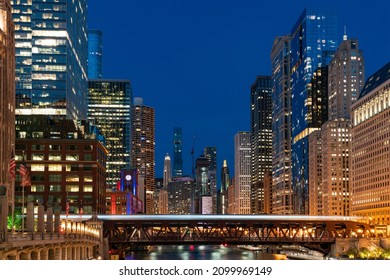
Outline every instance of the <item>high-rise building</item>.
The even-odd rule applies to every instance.
[[[102,37],[103,39],[102,31],[98,30],[88,30],[88,79],[99,79],[103,78],[103,73],[102,69],[103,67],[103,42]]]
[[[358,40],[348,40],[345,34],[343,40],[329,65],[328,77],[329,77],[328,120],[322,127],[322,185],[321,189],[322,195],[322,215],[329,215],[350,216],[351,195],[350,180],[350,168],[351,132],[350,109],[352,104],[357,100],[357,96],[363,87],[364,83],[364,63],[363,52],[358,49]]]
[[[180,127],[174,127],[173,130],[173,177],[182,177],[183,175],[183,167],[182,146],[182,128]]]
[[[315,8],[306,8],[301,15],[294,26],[291,31],[291,57],[290,61],[291,103],[292,155],[292,179],[294,206],[294,214],[309,214],[309,142],[308,137],[312,132],[321,129],[317,124],[313,123],[313,115],[312,82],[313,74],[319,67],[328,65],[332,57],[332,53],[336,50],[338,45],[337,40],[337,15],[335,9]]]
[[[390,142],[389,124],[390,118],[390,63],[388,63],[367,79],[367,80],[357,100],[352,106],[351,110],[352,122],[351,166],[352,196],[351,214],[363,217],[369,222],[373,224],[386,225],[390,225],[390,152],[389,154]]]
[[[257,214],[264,213],[264,177],[267,170],[272,170],[272,109],[271,86],[271,77],[267,76],[258,76],[251,88],[251,139],[252,143],[251,148],[251,187],[250,191],[251,195],[251,214]],[[236,176],[236,185],[242,179]]]
[[[153,193],[155,186],[155,115],[154,108],[143,105],[143,98],[134,98],[134,105],[132,111],[132,119],[131,150],[132,167],[136,167],[138,171],[139,181],[143,180],[146,192],[145,199],[145,213],[150,215],[153,211]]]
[[[273,214],[289,215],[293,214],[293,205],[291,175],[291,97],[290,74],[290,36],[283,36],[275,38],[271,53],[272,73],[272,164],[272,208]]]
[[[217,175],[216,177],[217,169],[217,152],[216,147],[205,147],[204,150],[204,156],[208,159],[209,163],[208,172],[208,182],[209,186],[210,194],[212,197],[212,214],[216,214],[217,212]]]
[[[120,179],[120,173],[122,169],[131,167],[131,119],[132,93],[130,81],[126,80],[100,80],[91,80],[88,82],[89,86],[88,95],[88,119],[96,125],[105,136],[106,140],[106,146],[108,151],[107,164],[107,188],[115,189]]]
[[[227,214],[228,202],[228,189],[230,182],[230,174],[226,159],[225,161],[224,159],[223,164],[221,171],[221,185],[218,197],[218,209],[217,213],[220,214]]]
[[[172,181],[168,183],[167,192],[168,190],[168,210],[169,214],[175,214],[179,215],[190,214],[195,214],[193,211],[194,207],[193,202],[194,204],[194,179],[189,177],[175,177]]]
[[[37,0],[21,1],[11,0],[13,8],[12,12],[15,25],[16,69],[16,115],[57,115],[68,119],[83,120],[87,119],[87,62],[88,58],[87,39],[87,0],[68,0],[46,1]]]
[[[8,209],[8,204],[13,204],[13,189],[12,176],[9,171],[15,140],[15,95],[14,91],[15,87],[15,70],[14,72],[15,62],[14,35],[14,27],[11,14],[11,8],[10,1],[6,0],[0,0],[0,73],[0,159],[0,188],[6,187],[6,194],[0,194],[0,217],[2,221],[0,223],[0,232],[6,231],[6,217],[8,213],[3,213],[2,209],[6,212]]]
[[[235,164],[235,184],[234,189],[235,207],[235,214],[251,214],[251,132],[238,132],[234,138],[234,148],[235,154],[234,158]]]
[[[172,180],[172,174],[171,163],[171,159],[169,155],[170,154],[166,154],[165,159],[164,157],[164,162],[163,179],[163,187],[167,187],[168,183]]]

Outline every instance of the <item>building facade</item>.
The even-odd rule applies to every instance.
[[[177,215],[194,214],[193,210],[194,196],[194,188],[195,186],[193,178],[187,177],[176,177],[169,183],[167,188],[168,196],[168,213]]]
[[[65,214],[67,203],[69,200],[69,213],[76,214],[106,213],[106,165],[107,151],[94,130],[88,123],[54,118],[43,116],[20,116],[16,123],[16,134],[15,156],[18,170],[22,164],[29,169],[31,177],[31,186],[24,187],[24,193],[21,184],[21,177],[17,173],[15,185],[15,209],[20,210],[26,206],[22,203],[34,202],[35,207],[41,204],[45,207],[52,207],[59,210]]]
[[[257,214],[264,213],[264,206],[265,202],[264,191],[264,178],[267,171],[272,169],[272,116],[271,77],[267,76],[258,76],[255,82],[251,87],[251,171],[251,186],[250,190],[251,214]],[[241,180],[237,176],[236,180]],[[244,137],[249,137],[245,135]]]
[[[221,171],[221,185],[219,193],[217,199],[218,197],[218,209],[217,214],[227,214],[228,204],[228,189],[230,182],[230,173],[228,165],[226,159],[225,161],[224,159],[223,164]]]
[[[6,212],[8,209],[8,204],[13,204],[13,178],[9,171],[10,163],[15,142],[15,78],[15,59],[14,36],[14,27],[12,19],[10,0],[1,0],[0,3],[0,83],[0,165],[0,186],[6,187],[6,193],[4,196],[4,208]],[[0,224],[0,231],[4,230],[2,224]],[[0,202],[0,207],[3,205]]]
[[[235,214],[251,214],[251,132],[238,132],[234,138],[234,148],[235,154],[234,158],[235,164],[234,198],[235,202],[234,204]],[[264,192],[261,194],[264,195]]]
[[[67,119],[86,120],[87,116],[87,62],[88,58],[87,27],[87,0],[61,0],[48,2],[35,0],[25,1],[12,1],[12,11],[15,24],[16,70],[16,115],[51,115],[62,116]]]
[[[90,80],[88,83],[89,87],[88,92],[88,120],[97,126],[106,138],[106,146],[108,151],[107,164],[107,188],[115,189],[120,179],[120,173],[122,169],[131,167],[131,125],[132,93],[130,81],[126,80]]]
[[[283,36],[275,38],[271,53],[272,73],[272,164],[272,208],[273,214],[289,215],[293,214],[293,205],[291,175],[291,97],[290,74],[290,36]]]
[[[211,197],[212,195],[212,214],[217,214],[217,151],[216,147],[205,147],[204,150],[204,156],[208,159],[209,163],[208,172],[208,181],[210,192]]]
[[[169,155],[170,154],[166,154],[165,159],[164,157],[164,162],[163,179],[163,187],[166,187],[168,184],[172,179],[171,159]]]
[[[369,222],[375,225],[390,225],[390,156],[389,152],[390,144],[390,63],[388,63],[367,79],[367,80],[357,100],[352,106],[351,110],[352,122],[351,168],[352,196],[351,214],[363,217]]]
[[[95,79],[103,79],[103,38],[102,31],[98,30],[88,30],[88,80]]]
[[[139,180],[144,182],[145,190],[145,213],[150,215],[153,211],[153,193],[155,185],[155,117],[154,108],[143,105],[143,102],[142,98],[135,98],[132,113],[131,153],[132,167],[137,168],[138,172]]]
[[[308,135],[321,128],[313,124],[313,117],[312,83],[313,74],[319,67],[328,65],[332,57],[331,53],[336,51],[338,45],[337,40],[337,15],[335,9],[326,9],[306,8],[301,15],[294,26],[291,31],[291,49],[290,70],[291,92],[291,106],[292,154],[292,176],[293,196],[294,200],[293,205],[293,210],[294,214],[309,214],[309,146]]]

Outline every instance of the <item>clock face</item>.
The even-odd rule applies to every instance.
[[[127,181],[130,181],[132,177],[130,176],[132,175],[126,175],[125,178]]]

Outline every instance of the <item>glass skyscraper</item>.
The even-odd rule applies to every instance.
[[[311,93],[311,82],[314,72],[318,67],[327,65],[332,58],[331,53],[337,50],[338,45],[337,41],[338,30],[337,15],[335,9],[328,9],[306,8],[301,15],[293,28],[291,32],[291,64],[290,68],[291,78],[292,124],[292,183],[294,195],[294,214],[308,214],[309,207],[308,206],[309,199],[308,188],[308,166],[309,162],[308,135],[319,128],[313,126],[313,121],[311,112],[313,104]]]
[[[52,1],[30,0],[13,0],[12,4],[13,8],[12,12],[15,26],[16,62],[16,115],[55,115],[70,119],[87,119],[87,61],[88,57],[87,40],[87,0],[60,0]]]
[[[102,32],[99,30],[88,30],[88,79],[100,79],[103,77],[102,68],[102,59],[103,51]]]
[[[183,168],[182,147],[182,128],[180,127],[174,127],[173,130],[173,177],[182,177],[183,175]]]
[[[126,80],[89,80],[88,109],[88,120],[92,121],[100,130],[106,139],[106,146],[108,153],[106,165],[107,179],[107,186],[110,188],[116,188],[117,184],[120,180],[120,173],[122,169],[131,167],[131,130],[132,124],[131,119],[132,97],[132,91],[130,81]]]

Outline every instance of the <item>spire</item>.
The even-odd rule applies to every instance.
[[[227,161],[225,159],[223,162],[223,167],[227,167]]]
[[[346,27],[344,24],[344,32],[343,39],[345,42],[348,38],[346,32]]]

